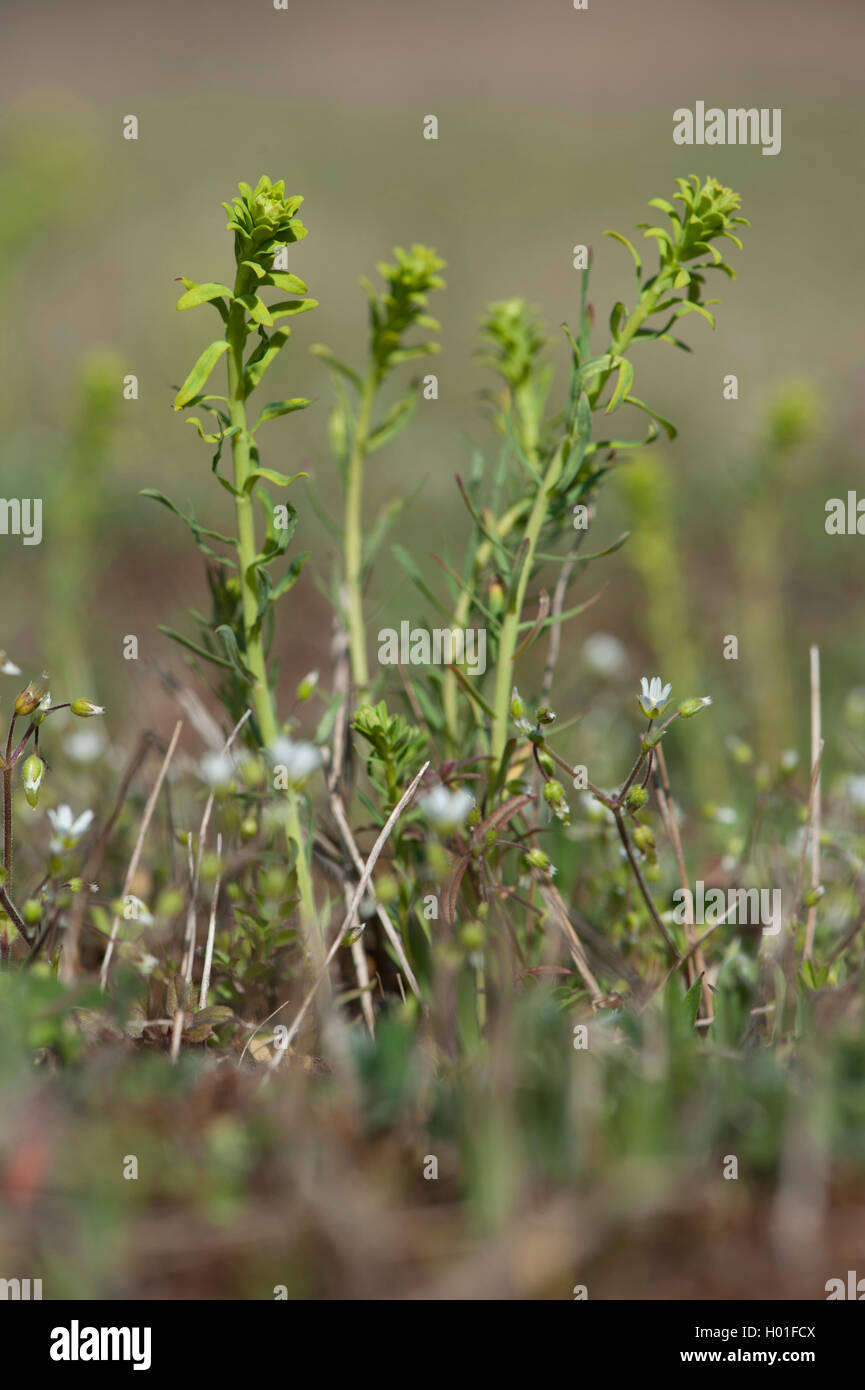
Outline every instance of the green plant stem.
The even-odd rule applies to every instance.
[[[651,289],[642,294],[627,323],[611,341],[607,351],[611,356],[622,357],[643,324],[653,313],[657,305],[669,288],[679,268],[677,260],[673,266],[659,273]],[[593,410],[614,368],[601,374],[597,379],[596,385],[587,392]]]
[[[484,569],[492,557],[494,548],[490,540],[483,538],[476,549],[473,570],[473,585],[464,587],[461,592],[454,613],[453,626],[459,630],[466,627],[471,608],[473,590],[479,582]],[[443,693],[443,706],[450,751],[455,751],[458,747],[457,680],[454,672],[449,670],[445,673]],[[529,499],[522,499],[502,516],[496,525],[496,531],[502,542],[525,513],[529,505]]]
[[[250,568],[257,553],[253,508],[252,489],[246,485],[253,470],[245,401],[243,354],[246,336],[244,305],[235,303],[231,306],[226,332],[228,344],[228,384],[230,424],[239,430],[231,439],[234,469],[235,505],[237,530],[236,549],[240,574],[244,631],[244,659],[253,677],[250,695],[262,746],[273,747],[279,732],[273,695],[268,681],[261,625],[258,621],[258,601],[255,571]],[[301,918],[305,934],[310,937],[319,930],[312,881],[301,827],[296,794],[291,792],[285,835],[295,844],[298,886],[301,900]],[[236,276],[235,296],[247,293],[249,271],[239,268]]]
[[[251,700],[263,746],[271,746],[277,737],[278,729],[272,694],[268,682],[261,626],[258,622],[258,597],[255,571],[250,568],[257,554],[252,493],[247,485],[252,468],[250,438],[246,414],[243,355],[246,337],[245,310],[241,303],[231,304],[225,336],[229,344],[228,363],[229,423],[239,431],[231,439],[234,476],[237,533],[236,546],[240,575],[244,632],[244,660],[252,674]],[[235,283],[235,297],[247,293],[249,271],[239,267]]]
[[[8,734],[3,774],[4,836],[4,868],[5,872],[3,886],[5,895],[11,895],[12,887],[13,846],[12,807],[12,775],[14,763],[12,757],[12,743],[16,717],[13,712]]]
[[[491,745],[494,770],[498,768],[506,745],[513,677],[514,657],[518,640],[519,622],[540,533],[547,516],[548,498],[559,479],[562,468],[562,453],[560,447],[554,454],[542,483],[536,494],[523,537],[523,543],[528,542],[519,577],[504,617],[499,642],[494,699],[493,703],[494,717]]]
[[[306,939],[313,944],[317,959],[317,966],[321,965],[324,952],[324,943],[320,925],[315,908],[314,892],[300,816],[300,810],[298,793],[292,790],[288,794],[288,809],[286,821],[286,835],[296,846],[296,868],[298,888],[300,896],[300,913],[302,926]]]
[[[369,429],[377,382],[374,372],[370,372],[362,388],[358,414],[355,424],[347,471],[345,506],[345,567],[347,594],[347,622],[352,673],[355,687],[361,690],[370,684],[363,613],[362,584],[363,558],[363,473]]]

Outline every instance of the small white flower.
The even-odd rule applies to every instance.
[[[283,736],[277,738],[269,751],[273,762],[274,784],[277,789],[295,788],[301,786],[313,771],[321,765],[322,759],[320,750],[314,745],[308,742],[295,742]]]
[[[421,809],[434,828],[445,833],[454,831],[464,822],[474,804],[474,799],[467,791],[460,789],[452,791],[443,785],[438,785],[420,799],[419,804]]]
[[[583,658],[589,668],[597,675],[610,678],[620,674],[626,670],[628,662],[626,649],[619,639],[613,635],[605,632],[597,632],[589,636],[583,644],[582,652]]]
[[[228,754],[210,751],[204,754],[200,761],[199,770],[202,779],[210,786],[217,789],[226,787],[230,784],[235,773],[235,767],[232,759]]]
[[[73,848],[89,827],[94,817],[92,809],[85,811],[75,819],[70,807],[65,804],[47,812],[56,833],[51,842],[52,851],[57,853]]]
[[[106,745],[105,735],[98,725],[81,727],[68,735],[64,741],[64,750],[71,759],[78,762],[90,762],[97,758],[102,752]]]
[[[668,703],[672,687],[670,683],[664,684],[658,675],[650,679],[645,677],[641,678],[641,692],[637,697],[643,713],[649,718],[655,718],[662,713]]]
[[[14,662],[9,659],[4,651],[0,651],[0,673],[10,675],[20,675],[21,671]]]

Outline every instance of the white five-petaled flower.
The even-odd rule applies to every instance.
[[[435,829],[445,833],[454,831],[464,822],[474,804],[474,798],[464,789],[449,790],[445,785],[438,785],[420,799],[419,806]]]
[[[650,679],[645,677],[641,678],[641,692],[637,697],[638,701],[643,712],[648,718],[654,718],[661,714],[668,703],[672,687],[670,683],[664,684],[658,675]]]
[[[71,807],[65,804],[47,812],[56,833],[51,842],[52,852],[59,853],[66,849],[71,849],[88,829],[94,817],[93,810],[87,810],[74,819]]]
[[[310,742],[294,742],[285,736],[279,736],[269,750],[274,772],[274,784],[277,789],[300,787],[313,771],[321,765],[322,757],[320,750]]]

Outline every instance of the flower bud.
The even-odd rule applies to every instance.
[[[643,855],[648,857],[653,855],[655,850],[655,842],[653,834],[649,826],[642,825],[638,825],[635,829],[633,833],[634,842]]]
[[[71,703],[71,712],[78,717],[87,718],[104,713],[104,707],[98,706],[86,699],[78,698]]]
[[[680,717],[687,718],[692,717],[712,703],[711,697],[704,697],[700,698],[693,698],[683,701],[678,707],[678,713]]]
[[[45,764],[38,755],[32,754],[26,760],[23,766],[23,774],[25,794],[28,802],[33,808],[37,805],[39,792],[45,769]]]
[[[29,925],[33,925],[40,920],[42,913],[42,903],[37,899],[26,899],[22,906],[22,916],[25,922]]]
[[[570,811],[562,784],[557,780],[553,779],[545,783],[543,791],[544,798],[557,818],[566,824],[570,823]]]
[[[296,691],[296,698],[301,702],[308,700],[313,693],[318,683],[320,673],[316,670],[308,673],[299,684]]]
[[[38,681],[31,681],[17,697],[14,706],[14,712],[16,716],[25,717],[32,714],[39,706],[47,690],[48,677],[47,672],[43,672],[42,678]]]
[[[555,874],[555,869],[548,857],[542,850],[535,848],[526,853],[525,860],[528,867],[538,869],[549,873],[551,876]]]
[[[47,713],[51,706],[52,698],[50,691],[48,691],[41,700],[39,705],[32,717],[33,724],[38,727],[44,720]]]
[[[648,798],[648,794],[645,788],[641,786],[632,786],[626,795],[625,804],[629,811],[636,811],[646,804]]]
[[[513,719],[517,720],[524,719],[526,712],[526,706],[515,685],[512,692],[510,711]]]
[[[816,906],[824,895],[826,890],[824,885],[820,885],[809,890],[803,897],[802,902],[805,907],[810,908]]]

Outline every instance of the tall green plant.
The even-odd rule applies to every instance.
[[[364,546],[363,485],[366,458],[394,438],[405,428],[417,402],[417,382],[385,412],[377,424],[372,421],[380,388],[398,365],[440,351],[436,341],[406,346],[403,338],[415,327],[437,332],[440,323],[426,312],[429,292],[445,285],[438,273],[445,264],[432,249],[416,243],[408,253],[401,247],[394,248],[394,263],[379,262],[378,270],[386,285],[380,293],[366,277],[361,281],[369,300],[369,337],[366,367],[362,374],[345,364],[326,345],[316,344],[311,350],[329,365],[338,398],[330,419],[330,441],[344,484],[344,538],[345,612],[353,677],[356,688],[365,689],[370,680],[364,627],[362,585],[388,521],[392,521],[398,508],[392,508],[376,527]]]
[[[182,276],[185,291],[176,307],[181,310],[212,304],[222,321],[223,333],[204,348],[173,401],[177,412],[199,406],[214,417],[216,428],[206,432],[199,417],[190,417],[203,441],[216,446],[211,470],[234,501],[236,534],[228,535],[202,525],[155,489],[144,492],[183,518],[211,565],[212,620],[197,616],[201,634],[197,643],[166,628],[161,629],[225,674],[223,696],[232,716],[251,704],[259,742],[276,753],[280,731],[272,673],[267,666],[277,601],[295,585],[309,552],[296,556],[277,580],[271,576],[271,566],[287,553],[299,516],[290,501],[275,503],[264,484],[285,489],[305,473],[289,475],[261,465],[257,435],[266,423],[309,406],[307,398],[276,399],[250,413],[250,399],[291,335],[286,320],[316,307],[318,301],[306,296],[306,286],[296,275],[277,267],[277,258],[308,234],[297,214],[303,199],[298,195],[285,196],[283,180],[275,183],[263,175],[254,189],[240,182],[240,195],[224,205],[234,240],[235,271],[233,285],[212,281],[197,283]],[[296,865],[304,925],[309,932],[316,918],[309,859],[300,820],[300,788],[288,784],[287,832],[297,849]],[[204,389],[215,367],[225,358],[228,394],[205,394]],[[230,479],[218,470],[226,442],[230,443],[233,468]],[[269,288],[297,296],[268,304],[261,294]],[[257,538],[254,502],[260,507],[264,522],[263,540]],[[228,548],[228,555],[215,551],[211,540]]]
[[[286,488],[304,473],[289,475],[261,466],[257,435],[263,424],[309,406],[307,398],[281,399],[264,404],[256,415],[250,412],[249,401],[292,333],[285,320],[316,307],[317,301],[306,296],[306,285],[295,275],[275,267],[278,254],[308,234],[297,214],[303,199],[300,195],[285,196],[283,180],[274,184],[264,175],[254,189],[239,183],[240,195],[227,205],[228,229],[234,232],[235,272],[233,286],[218,282],[197,283],[182,276],[185,292],[176,305],[181,311],[209,303],[218,311],[224,332],[203,350],[177,394],[173,406],[178,411],[200,406],[214,417],[217,428],[207,432],[197,417],[190,418],[203,441],[216,446],[211,470],[234,501],[236,533],[233,537],[203,526],[154,489],[144,491],[184,519],[205,556],[233,572],[236,582],[221,587],[240,602],[235,620],[203,625],[202,642],[195,643],[163,628],[199,656],[234,675],[247,688],[262,744],[272,746],[279,732],[272,679],[266,662],[273,629],[273,606],[297,581],[309,553],[298,555],[276,582],[269,567],[286,553],[297,525],[297,512],[290,502],[275,504],[263,484]],[[203,394],[211,372],[224,357],[227,365],[227,395]],[[228,479],[218,470],[225,442],[230,441],[234,475]],[[298,297],[266,304],[261,291],[271,287]],[[259,547],[253,502],[261,506],[265,535]],[[207,543],[213,539],[234,551],[234,558],[218,553]]]

